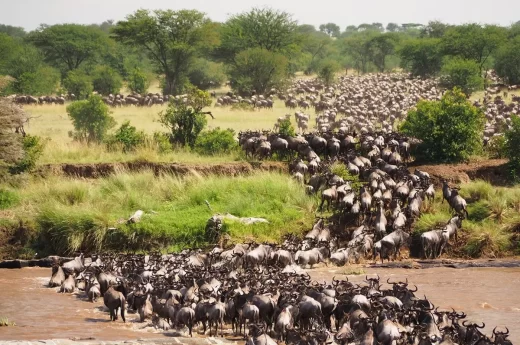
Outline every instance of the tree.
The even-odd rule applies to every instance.
[[[328,24],[323,24],[319,26],[319,29],[320,31],[325,33],[331,37],[339,37],[340,33],[340,28],[337,24],[331,23],[326,23]]]
[[[459,89],[446,92],[440,101],[420,101],[414,110],[409,111],[407,119],[401,126],[401,131],[405,134],[422,140],[417,151],[418,158],[428,159],[429,161],[448,162],[456,162],[467,161],[471,155],[480,152],[482,145],[481,137],[485,122],[485,117],[482,110],[472,105],[467,99],[465,94]]]
[[[58,24],[60,25],[47,26],[43,25],[39,28],[28,35],[28,40],[31,42],[43,52],[46,61],[53,66],[62,70],[63,74],[78,68],[85,62],[91,59],[101,52],[108,43],[108,36],[99,29],[87,26],[75,24]]]
[[[460,58],[452,58],[446,60],[441,70],[441,85],[449,89],[456,87],[460,89],[468,96],[473,92],[482,88],[483,84],[483,79],[480,73],[479,66],[474,60],[467,60]]]
[[[24,28],[20,27],[16,27],[8,25],[0,24],[0,33],[5,34],[12,37],[21,38],[25,37],[27,33],[26,32]]]
[[[299,40],[299,36],[297,33],[297,22],[293,20],[291,15],[285,12],[275,10],[267,8],[253,8],[251,11],[232,16],[221,28],[221,45],[219,48],[219,56],[229,63],[233,63],[236,55],[245,50],[253,48],[257,48],[272,52],[279,53],[288,56],[293,53]]]
[[[147,76],[142,72],[140,68],[136,67],[131,72],[128,78],[128,87],[133,93],[144,94],[147,92],[149,86],[149,82]]]
[[[430,21],[427,26],[424,27],[421,31],[421,37],[434,38],[442,38],[444,35],[446,31],[450,26],[447,24],[443,23],[439,21]]]
[[[241,94],[251,94],[255,92],[259,94],[263,94],[272,88],[276,88],[283,84],[287,77],[287,72],[288,60],[281,54],[272,52],[262,48],[252,48],[239,53],[235,58],[234,63],[230,66],[229,71],[231,86]]]
[[[67,75],[63,82],[63,87],[67,90],[69,94],[74,94],[76,99],[80,100],[88,97],[92,93],[93,89],[92,82],[89,76],[84,72],[80,70],[70,71]]]
[[[88,143],[101,143],[105,138],[109,129],[115,126],[115,121],[110,114],[108,106],[103,101],[101,97],[97,95],[92,95],[86,100],[76,101],[67,106],[66,110],[73,124],[75,131],[70,135],[76,140]]]
[[[477,62],[481,73],[488,59],[505,40],[506,34],[505,28],[493,25],[482,26],[478,24],[468,24],[459,26],[453,26],[447,29],[441,41],[443,53],[447,55],[456,56],[466,59],[471,59]]]
[[[318,31],[315,31],[302,37],[301,46],[301,52],[308,56],[308,60],[305,72],[309,74],[317,70],[318,65],[319,61],[328,56],[334,55],[334,51],[333,42],[330,37],[326,34]]]
[[[395,34],[389,33],[378,35],[370,39],[371,51],[371,59],[374,64],[380,72],[384,72],[386,64],[386,58],[394,53],[398,38]]]
[[[353,36],[345,39],[344,44],[344,52],[351,56],[355,64],[355,68],[363,73],[367,73],[368,65],[371,60],[373,52],[373,48],[370,41],[373,36],[372,32],[362,34]]]
[[[208,93],[192,87],[188,90],[186,99],[181,99],[171,98],[167,109],[159,114],[159,122],[164,126],[170,130],[170,142],[178,144],[182,146],[188,146],[193,148],[200,133],[207,124],[206,115],[211,115],[211,112],[204,112],[203,108],[211,105],[212,102]]]
[[[424,78],[436,75],[440,70],[442,62],[442,56],[440,52],[440,41],[437,39],[411,39],[413,40],[406,41],[401,48],[399,53],[401,58],[401,66],[409,70],[413,76],[418,76]]]
[[[519,36],[512,40],[511,40],[500,48],[495,57],[495,69],[498,76],[502,78],[510,85],[516,85],[520,84],[520,36]]]
[[[341,67],[336,61],[329,59],[327,59],[322,61],[318,70],[318,76],[321,81],[326,85],[329,86],[334,83],[335,78],[336,74],[341,68]]]
[[[16,93],[34,95],[32,96],[48,95],[54,93],[57,89],[60,78],[59,72],[53,68],[48,66],[40,66],[34,71],[28,71],[21,74],[12,84],[12,91]]]
[[[398,32],[400,29],[400,25],[395,23],[388,23],[386,27],[386,31],[391,32]]]
[[[175,94],[183,89],[185,80],[191,64],[199,51],[212,47],[218,43],[217,33],[209,19],[202,13],[195,10],[182,10],[178,11],[166,10],[157,10],[152,13],[146,10],[138,10],[134,14],[127,16],[125,21],[119,21],[112,31],[116,40],[130,46],[138,47],[145,50],[153,64],[157,73],[164,75],[164,86],[163,93],[168,94]]]
[[[22,108],[7,98],[0,98],[0,174],[7,168],[23,159],[24,152],[23,147],[23,131],[20,130],[27,121],[28,117]]]
[[[516,116],[511,116],[512,123],[511,124],[511,128],[505,132],[506,143],[505,147],[506,151],[506,154],[509,159],[510,172],[511,172],[513,178],[517,181],[520,179],[520,117]]]
[[[120,90],[122,86],[122,79],[120,75],[114,70],[108,66],[104,65],[97,65],[92,74],[92,85],[94,90],[103,95],[115,94],[119,94]]]
[[[206,90],[213,87],[217,87],[221,85],[225,82],[226,78],[224,71],[224,67],[222,63],[218,63],[204,59],[205,58],[197,58],[194,62],[190,68],[188,76],[190,83],[202,90]]]

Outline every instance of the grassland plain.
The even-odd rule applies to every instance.
[[[248,176],[231,177],[214,175],[208,176],[193,175],[182,177],[168,175],[156,176],[151,172],[129,173],[123,171],[110,177],[94,180],[67,178],[52,176],[45,179],[35,177],[18,188],[3,187],[2,195],[12,195],[0,211],[0,227],[5,231],[21,231],[26,252],[69,254],[81,250],[85,251],[112,250],[118,251],[151,250],[162,250],[169,251],[187,247],[197,247],[205,245],[205,223],[213,213],[229,213],[238,217],[260,217],[268,219],[268,224],[245,225],[238,222],[226,221],[224,230],[233,241],[279,241],[285,233],[300,232],[311,227],[314,219],[315,199],[306,195],[305,190],[287,175],[263,172]],[[140,208],[145,214],[139,223],[128,225],[123,221]],[[20,252],[9,254],[20,256]],[[209,202],[211,209],[205,203]]]

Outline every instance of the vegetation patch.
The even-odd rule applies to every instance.
[[[234,222],[225,221],[224,230],[234,242],[248,240],[277,242],[287,233],[303,231],[313,225],[315,201],[298,184],[285,174],[261,172],[247,176],[227,177],[215,175],[203,176],[194,173],[183,178],[170,175],[156,175],[151,170],[138,173],[122,173],[96,180],[83,180],[52,177],[44,180],[35,178],[18,191],[21,200],[19,205],[9,209],[16,217],[32,218],[37,235],[32,244],[38,253],[53,254],[70,254],[77,251],[91,252],[104,250],[129,251],[176,250],[187,247],[205,246],[205,222],[214,214],[231,214],[238,217],[258,217],[267,219],[270,223],[250,225]],[[136,210],[143,210],[144,214],[140,222],[132,224],[125,222]]]

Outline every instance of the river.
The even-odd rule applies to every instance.
[[[17,325],[13,327],[0,327],[0,340],[31,340],[65,338],[94,338],[98,340],[121,340],[158,338],[164,336],[135,321],[138,315],[128,314],[126,325],[121,322],[109,322],[109,315],[103,311],[103,300],[93,304],[74,294],[56,294],[56,289],[44,287],[52,274],[49,268],[27,268],[18,270],[0,270],[0,318],[6,317]],[[494,326],[509,326],[512,344],[520,344],[520,268],[478,268],[456,269],[449,268],[413,269],[380,269],[364,268],[368,276],[377,272],[382,279],[401,280],[408,278],[409,282],[418,286],[418,296],[426,295],[434,304],[442,309],[451,307],[465,312],[470,320],[486,323],[485,332],[490,334]],[[330,281],[333,276],[343,278],[344,268],[324,267],[308,271],[314,279]],[[350,281],[361,282],[366,276],[349,276]]]

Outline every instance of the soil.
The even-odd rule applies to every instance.
[[[196,174],[203,175],[215,174],[220,175],[233,176],[249,174],[255,171],[259,171],[288,172],[288,165],[283,162],[235,162],[216,164],[207,164],[203,165],[197,164],[163,163],[158,163],[140,161],[136,162],[114,163],[78,164],[68,164],[46,165],[42,166],[38,169],[37,173],[41,175],[54,174],[85,178],[98,178],[107,176],[115,173],[119,171],[136,171],[151,170],[158,175],[164,173],[180,175]]]
[[[415,168],[429,173],[433,183],[440,186],[443,179],[456,184],[466,183],[476,179],[481,179],[498,186],[506,186],[510,184],[507,168],[507,160],[503,159],[490,159],[488,160],[480,160],[464,164],[449,164],[427,165],[413,165],[409,170],[413,172]]]

